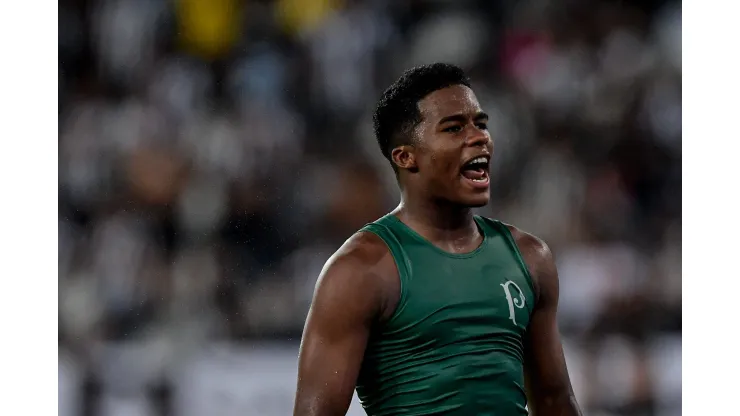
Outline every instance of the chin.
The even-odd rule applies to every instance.
[[[474,201],[468,204],[467,205],[471,208],[478,208],[486,206],[489,202],[489,198],[487,198],[484,200],[482,199],[478,201]]]
[[[482,180],[472,180],[460,174],[460,184],[457,188],[456,192],[461,205],[472,208],[477,208],[482,207],[488,204],[490,199],[490,179],[486,171]]]
[[[490,194],[487,190],[486,192],[476,195],[468,195],[460,198],[461,204],[471,208],[477,208],[485,206],[489,203],[490,199]]]

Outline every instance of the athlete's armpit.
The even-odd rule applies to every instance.
[[[371,326],[381,311],[382,291],[374,274],[374,266],[382,254],[374,240],[374,236],[359,234],[350,239],[327,263],[318,280],[303,334],[299,358],[298,382],[294,412],[294,416],[344,416],[349,407],[362,361]]]
[[[562,344],[557,324],[557,314],[559,295],[559,279],[553,256],[548,246],[541,240],[529,234],[516,230],[515,238],[535,283],[537,294],[537,300],[525,338],[525,374],[527,385],[528,406],[532,415],[581,416],[580,411],[574,396],[564,356]]]

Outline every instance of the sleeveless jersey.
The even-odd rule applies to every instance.
[[[361,231],[374,233],[384,241],[394,258],[400,277],[400,299],[393,316],[371,331],[356,388],[363,406],[369,416],[411,416],[434,415],[495,416],[527,415],[523,368],[523,339],[534,306],[535,296],[531,277],[512,236],[506,226],[498,221],[476,216],[475,220],[483,236],[483,242],[475,251],[463,254],[452,254],[439,249],[392,215],[388,215],[366,226]]]

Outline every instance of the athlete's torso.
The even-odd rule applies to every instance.
[[[436,247],[408,227],[394,216],[389,215],[361,229],[378,235],[389,248],[397,267],[400,280],[400,299],[392,316],[372,331],[357,384],[357,392],[369,416],[400,415],[421,415],[510,416],[527,414],[523,372],[523,339],[534,304],[534,289],[525,264],[507,227],[500,222],[480,217],[475,218],[484,238],[477,250],[464,254],[450,254]]]

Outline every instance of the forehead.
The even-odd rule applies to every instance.
[[[418,107],[423,120],[433,122],[446,116],[458,114],[473,114],[481,111],[480,105],[475,95],[471,89],[462,85],[455,85],[438,90],[431,93],[419,101]]]

